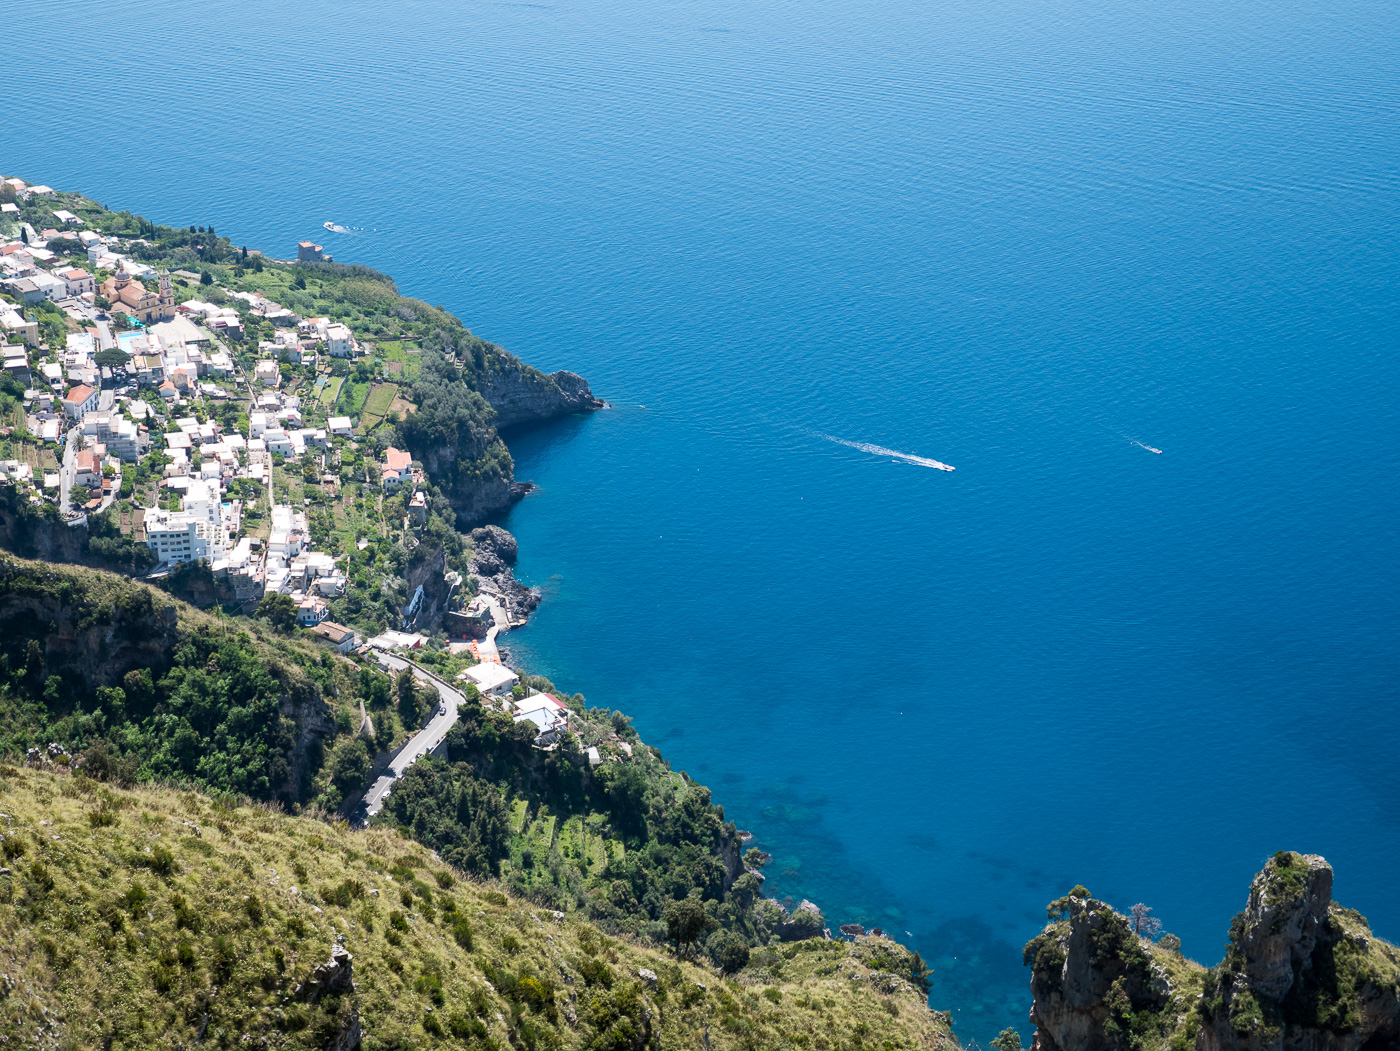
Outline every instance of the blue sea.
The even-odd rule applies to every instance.
[[[716,0],[492,2],[41,0],[26,7],[10,78],[0,168],[174,224],[211,224],[237,242],[285,256],[301,238],[375,267],[540,368],[580,371],[613,408],[509,438],[519,475],[540,485],[503,523],[521,539],[520,575],[547,596],[532,624],[507,638],[516,657],[597,705],[621,709],[773,856],[767,888],[896,934],[937,968],[931,1003],[952,1010],[959,1035],[983,1043],[1007,1024],[1030,1036],[1021,945],[1042,926],[1045,902],[1079,882],[1121,908],[1146,901],[1193,957],[1215,963],[1253,871],[1277,848],[1325,853],[1337,869],[1336,896],[1400,939],[1400,713],[1400,484],[1400,7],[1384,0]]]

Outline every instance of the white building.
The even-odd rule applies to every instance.
[[[330,417],[327,422],[327,427],[332,436],[343,437],[350,438],[353,434],[353,424],[349,417],[341,416],[336,417]]]
[[[101,393],[92,387],[80,384],[72,388],[65,396],[63,400],[64,409],[73,419],[82,419],[86,413],[96,408]]]
[[[473,683],[483,695],[494,696],[503,696],[509,694],[518,681],[518,674],[501,664],[485,662],[466,669],[458,676],[459,680]]]
[[[143,436],[135,423],[121,416],[106,412],[88,412],[83,419],[83,432],[89,443],[100,443],[106,446],[108,453],[128,462],[136,462],[150,447],[149,437]]]
[[[535,743],[541,745],[551,743],[557,739],[559,732],[567,728],[570,711],[549,693],[538,693],[521,700],[516,706],[515,722],[531,722],[536,726],[538,731]]]
[[[56,272],[55,276],[65,282],[67,296],[79,296],[95,292],[95,284],[93,275],[83,269],[74,267],[61,270]]]
[[[331,357],[348,358],[354,355],[353,337],[349,328],[341,323],[335,323],[327,326],[326,334],[327,352]]]
[[[198,479],[187,479],[181,511],[172,512],[156,508],[147,510],[145,518],[148,545],[161,561],[172,565],[203,558],[215,563],[228,558],[229,547],[217,482],[210,482]]]
[[[281,428],[268,428],[262,434],[262,439],[268,452],[285,456],[295,455],[295,445],[289,433]]]

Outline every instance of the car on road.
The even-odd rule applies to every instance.
[[[440,715],[445,715],[447,712],[447,707],[445,703],[440,705],[438,713]]]

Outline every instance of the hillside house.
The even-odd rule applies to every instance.
[[[515,672],[501,664],[486,662],[465,669],[458,677],[459,681],[467,682],[475,685],[484,696],[502,697],[510,694],[512,689],[520,679]]]
[[[396,488],[401,484],[412,480],[412,458],[408,452],[389,447],[385,453],[385,460],[381,467],[381,484],[387,490]]]

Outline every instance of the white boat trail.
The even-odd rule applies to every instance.
[[[1162,449],[1157,448],[1146,445],[1134,439],[1130,439],[1131,444],[1133,444],[1145,450],[1155,454],[1162,454]]]
[[[324,228],[330,231],[338,233],[349,233],[351,232],[350,228],[328,221],[322,224]]]
[[[818,432],[818,437],[828,441],[874,455],[891,457],[895,462],[903,462],[949,472],[955,471],[955,467],[933,459],[912,454],[901,452],[869,443],[853,441]]]

